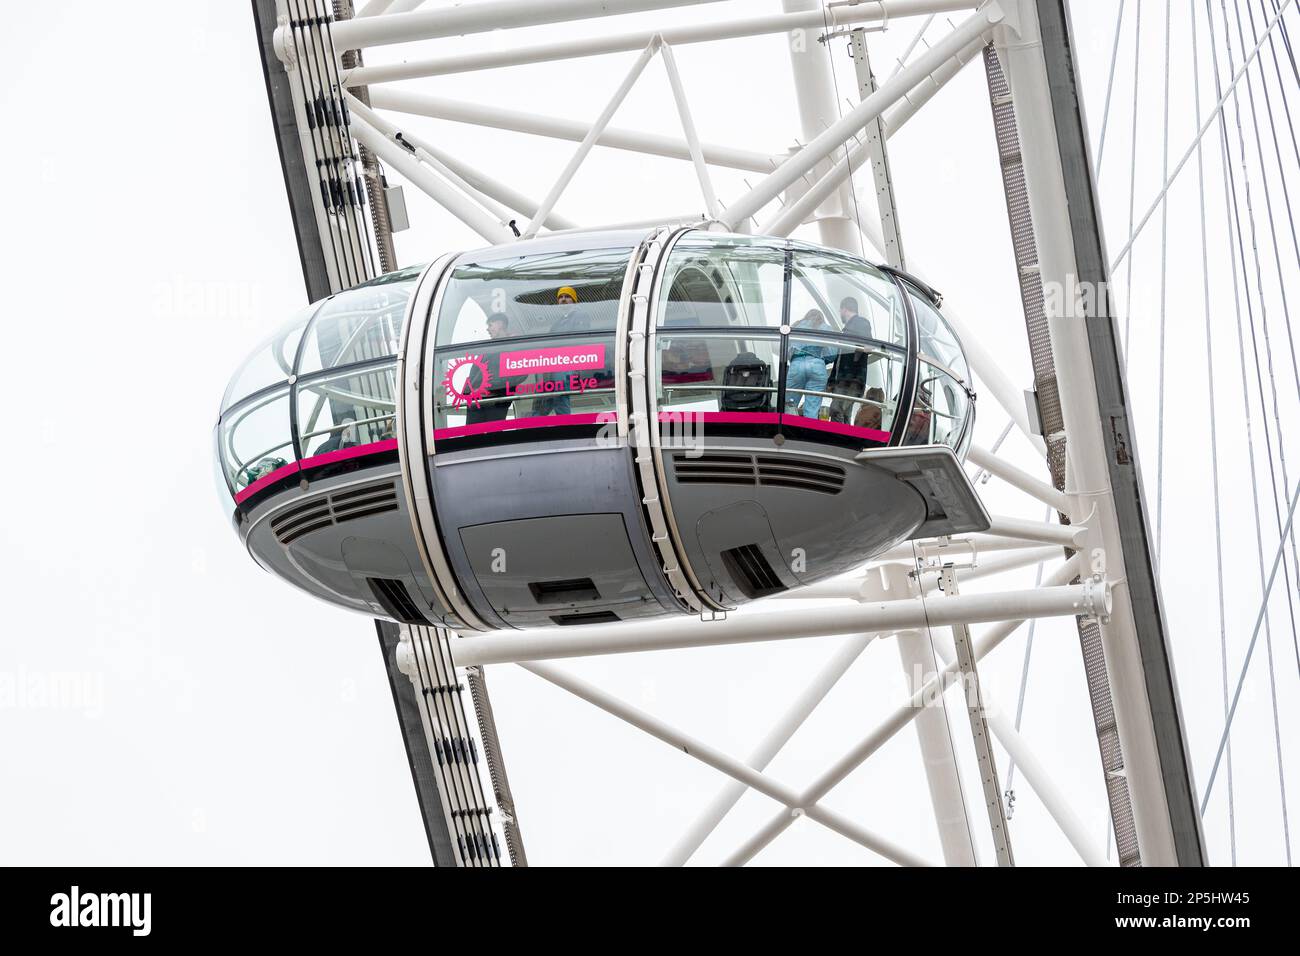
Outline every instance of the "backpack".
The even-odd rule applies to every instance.
[[[773,385],[770,366],[761,360],[753,353],[747,351],[739,354],[729,363],[724,371],[722,384],[729,388],[721,392],[720,409],[726,411],[762,412],[770,410],[771,391],[764,391]]]

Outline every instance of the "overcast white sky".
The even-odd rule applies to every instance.
[[[49,864],[428,863],[428,853],[372,624],[306,597],[259,570],[241,549],[215,501],[209,443],[226,378],[254,343],[306,301],[247,3],[139,3],[129,8],[78,1],[14,8],[0,42],[10,146],[0,159],[9,211],[0,250],[11,347],[5,387],[12,438],[0,478],[7,509],[0,560],[8,603],[0,657],[0,785],[0,860]],[[514,667],[488,673],[525,842],[533,863],[654,863],[721,783],[714,772]],[[1026,386],[1031,378],[982,69],[977,60],[890,144],[905,241],[914,260]],[[1223,721],[1210,493],[1196,168],[1170,196],[1164,570],[1165,595],[1198,783],[1203,785]],[[564,666],[741,757],[837,646],[824,639],[568,662]],[[1220,180],[1211,198],[1212,299],[1228,593],[1229,670],[1235,679],[1260,599],[1241,402]],[[798,126],[783,36],[676,51],[702,138],[775,152],[793,145]],[[1267,670],[1254,665],[1234,733],[1237,839],[1242,862],[1282,863],[1278,759],[1300,786],[1295,669],[1285,602],[1276,604],[1272,635],[1283,749],[1276,751]],[[1023,730],[1099,845],[1106,840],[1106,806],[1073,623],[1038,625]],[[830,763],[904,699],[897,652],[883,641],[870,649],[769,770],[797,788]],[[412,83],[443,95],[573,118],[595,117],[635,56],[624,54],[553,66],[530,66]],[[597,149],[560,204],[570,218],[595,223],[683,213],[700,204],[689,164]],[[940,856],[913,733],[899,735],[828,798],[829,804],[936,861]],[[428,120],[411,127],[529,195],[544,195],[574,146]],[[1130,361],[1146,479],[1154,490],[1159,221],[1135,252],[1141,301]],[[1145,0],[1137,189],[1139,213],[1159,188],[1164,4]],[[1133,37],[1128,32],[1101,178],[1112,253],[1127,232]],[[413,228],[397,238],[402,265],[482,244],[467,229],[407,187]],[[1086,94],[1097,135],[1117,2],[1076,3]],[[1021,779],[1011,828],[1019,863],[1073,863],[1077,858]],[[758,857],[760,863],[876,864],[868,852],[804,822]],[[673,133],[677,123],[662,66],[654,63],[620,111],[616,124]],[[750,794],[698,855],[701,863],[721,859],[774,811],[769,800]],[[779,10],[776,0],[733,0],[703,8],[624,17],[619,30]],[[1024,629],[981,668],[993,702],[1012,709],[1019,689]],[[1196,129],[1187,60],[1173,94],[1171,152],[1178,159]],[[883,73],[920,21],[896,21],[869,42]],[[992,482],[982,488],[989,511],[1040,518],[1042,509]],[[1205,822],[1216,862],[1227,862],[1226,812],[1217,797]],[[971,814],[983,819],[969,736],[958,732]],[[975,440],[991,444],[1007,419],[985,396]],[[506,40],[493,35],[424,45],[424,51],[484,49]],[[529,30],[534,40],[596,34],[608,23]],[[1300,391],[1285,378],[1281,425],[1298,420]],[[1022,466],[1036,467],[1029,445],[1014,434],[1004,448]],[[746,188],[740,174],[716,174],[723,200]],[[835,47],[841,91],[851,96],[851,61]],[[1175,72],[1185,51],[1187,14],[1174,24]],[[1029,586],[1033,569],[988,583],[989,587]],[[1266,562],[1277,544],[1270,509],[1262,538]],[[1214,152],[1205,174],[1223,176]],[[400,57],[391,47],[367,62]]]

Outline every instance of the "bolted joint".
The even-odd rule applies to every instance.
[[[1109,623],[1113,605],[1111,586],[1106,579],[1098,574],[1085,579],[1081,583],[1083,591],[1081,616],[1095,620],[1101,624]]]
[[[418,672],[412,643],[408,633],[403,633],[395,651],[395,658],[399,671],[412,680],[416,680]]]
[[[277,20],[277,26],[273,32],[272,45],[277,58],[281,61],[286,70],[292,70],[296,68],[298,59],[297,52],[288,18],[282,15]]]

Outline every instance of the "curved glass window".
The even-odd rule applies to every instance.
[[[902,441],[904,445],[942,444],[961,452],[965,448],[966,425],[972,411],[969,395],[964,385],[956,380],[945,370],[923,361],[919,364],[917,396]]]
[[[918,334],[918,353],[923,361],[928,360],[947,369],[963,382],[970,385],[970,373],[959,340],[943,317],[927,298],[909,289],[910,298],[917,318]]]
[[[905,367],[905,354],[901,351],[867,343],[846,342],[835,337],[816,337],[792,333],[789,338],[785,401],[786,414],[888,433],[892,430],[899,402]]]
[[[264,388],[287,381],[294,372],[294,362],[304,328],[319,305],[313,304],[300,311],[262,342],[241,365],[232,377],[222,401],[222,412],[244,398]]]
[[[778,392],[781,340],[777,335],[766,336],[715,334],[663,331],[657,337],[659,394],[658,403],[660,412],[773,413],[778,411]]]
[[[698,411],[717,424],[759,424],[764,420],[740,415],[772,414],[766,424],[798,426],[832,434],[851,441],[888,442],[898,411],[906,364],[909,324],[903,297],[893,279],[865,263],[788,244],[701,233],[686,236],[673,248],[658,304],[658,379],[660,415]]]
[[[398,393],[395,362],[300,381],[296,389],[299,440],[305,467],[317,456],[392,440],[396,438],[396,397]]]
[[[607,422],[617,407],[615,391],[615,329],[632,247],[561,251],[457,265],[442,296],[438,319],[434,375],[436,440],[546,426],[595,426]]]
[[[791,317],[800,317],[815,309],[820,310],[827,321],[827,330],[856,338],[871,339],[906,348],[908,336],[905,309],[896,285],[888,276],[865,263],[817,251],[794,249],[792,260]]]
[[[661,288],[658,318],[659,328],[679,329],[754,326],[779,327],[783,321],[785,249],[768,241],[755,240],[744,237],[688,234],[677,242],[669,258]]]
[[[443,295],[437,330],[438,347],[507,338],[519,339],[614,330],[626,272],[633,249],[628,247],[589,250],[570,250],[457,265]]]
[[[297,467],[292,438],[289,409],[289,391],[287,387],[253,399],[226,412],[222,417],[218,431],[221,457],[226,479],[238,502],[258,489],[296,471]]]
[[[395,355],[398,350],[407,306],[423,266],[417,266],[388,274],[329,298],[321,306],[310,326],[297,371],[299,376],[314,372]]]

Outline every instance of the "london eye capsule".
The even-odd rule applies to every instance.
[[[235,529],[259,565],[318,597],[369,616],[473,630],[565,625],[716,612],[845,572],[911,538],[985,530],[989,520],[960,465],[973,430],[974,394],[960,343],[942,316],[938,295],[909,276],[834,251],[794,241],[686,229],[565,234],[443,257],[427,266],[391,273],[310,306],[269,338],[237,371],[226,391],[215,435],[219,480]]]

